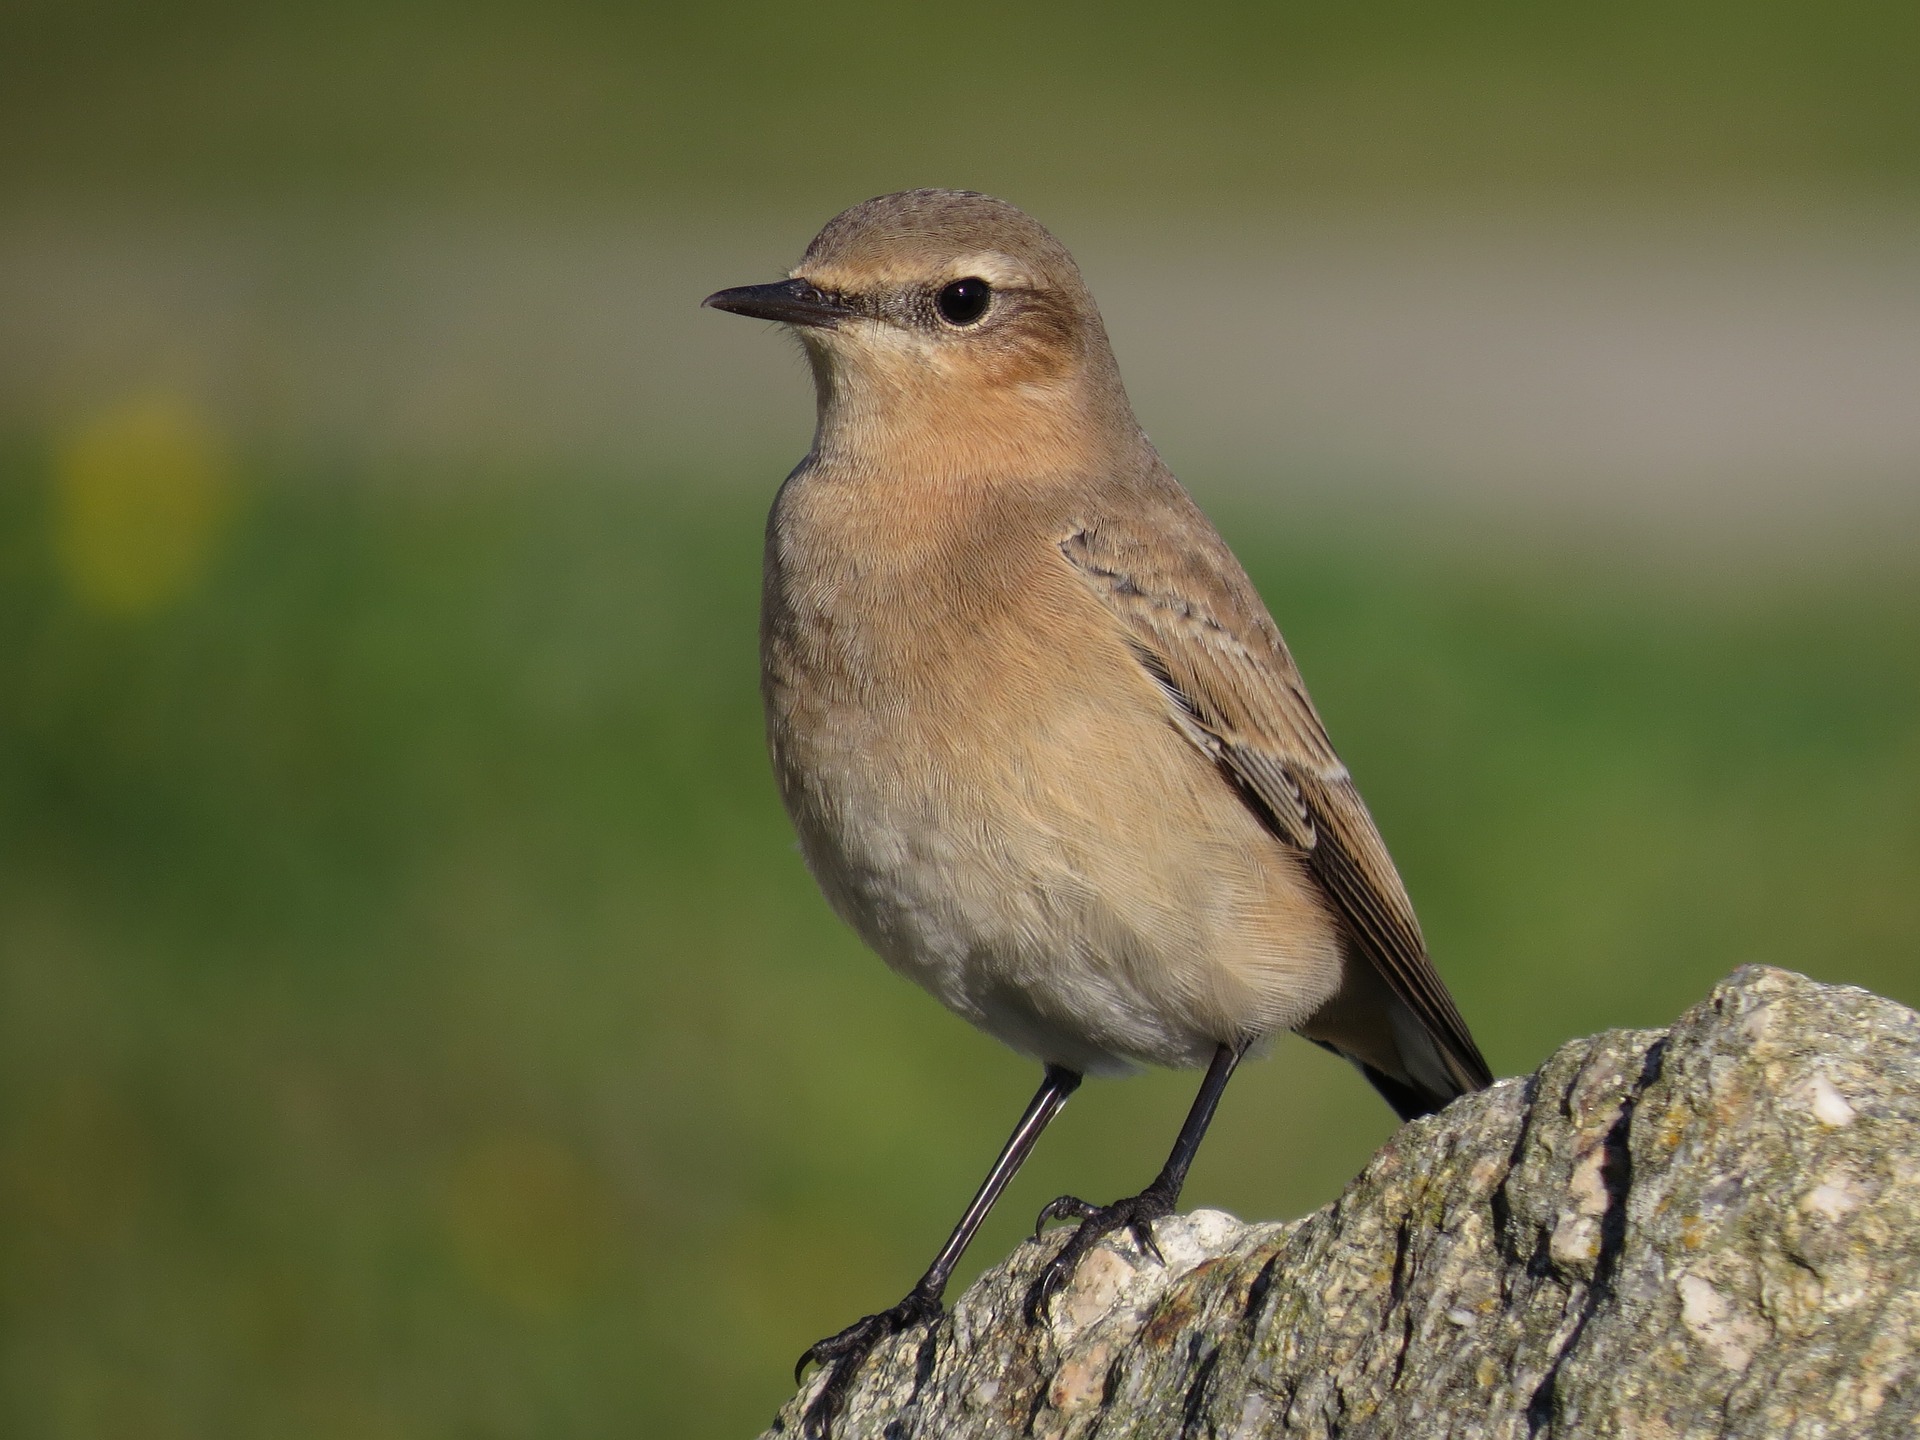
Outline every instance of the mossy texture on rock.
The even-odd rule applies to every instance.
[[[1920,1015],[1871,994],[1754,966],[1737,972],[1668,1031],[1616,1031],[1565,1045],[1532,1077],[1507,1081],[1402,1129],[1332,1205],[1297,1222],[1247,1225],[1218,1212],[1196,1212],[1156,1226],[1164,1267],[1115,1238],[1091,1254],[1043,1327],[1025,1324],[1020,1303],[1037,1266],[1061,1240],[1027,1245],[981,1278],[936,1327],[902,1336],[870,1360],[835,1434],[843,1440],[995,1440],[999,1437],[1482,1437],[1911,1436],[1920,1422]],[[769,1436],[795,1437],[815,1376],[777,1418]]]

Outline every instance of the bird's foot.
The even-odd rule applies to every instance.
[[[1060,1250],[1043,1266],[1027,1292],[1025,1310],[1028,1323],[1037,1323],[1045,1317],[1050,1300],[1070,1283],[1082,1259],[1105,1236],[1123,1228],[1130,1232],[1143,1253],[1164,1264],[1164,1259],[1153,1237],[1152,1222],[1173,1214],[1175,1197],[1151,1185],[1144,1191],[1100,1208],[1073,1196],[1062,1196],[1049,1203],[1038,1215],[1035,1230],[1036,1241],[1050,1221],[1076,1218],[1081,1222]]]
[[[887,1310],[863,1317],[837,1334],[817,1342],[801,1355],[795,1370],[796,1384],[810,1365],[819,1365],[827,1371],[827,1379],[803,1413],[802,1432],[806,1440],[829,1440],[833,1424],[843,1409],[857,1373],[874,1351],[890,1337],[938,1319],[944,1310],[939,1295],[917,1286],[903,1300]]]

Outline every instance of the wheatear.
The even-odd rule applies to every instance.
[[[819,396],[814,447],[778,492],[767,528],[762,626],[763,689],[773,766],[809,866],[835,911],[886,961],[968,1020],[1045,1065],[1044,1082],[948,1241],[907,1298],[805,1352],[832,1371],[807,1414],[810,1431],[827,1431],[860,1364],[885,1337],[940,1315],[945,1284],[978,1225],[1082,1076],[1150,1064],[1208,1069],[1162,1172],[1141,1193],[1102,1207],[1062,1196],[1039,1216],[1081,1222],[1028,1295],[1036,1319],[1092,1244],[1121,1227],[1152,1252],[1152,1221],[1169,1214],[1231,1071],[1252,1046],[1290,1028],[1350,1059],[1405,1119],[1491,1083],[1488,1067],[1431,962],[1408,897],[1365,806],[1331,745],[1282,638],[1236,558],[1162,461],[1134,419],[1098,311],[1069,253],[1013,205],[972,192],[921,190],[884,196],[846,210],[823,228],[787,281],[717,292],[707,306],[789,324],[805,344]]]

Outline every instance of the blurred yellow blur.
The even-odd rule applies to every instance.
[[[236,471],[225,441],[208,416],[181,395],[156,392],[133,395],[87,415],[58,441],[55,465],[54,543],[61,570],[75,598],[105,616],[140,617],[156,612],[189,592],[204,578],[230,525],[237,496]]]

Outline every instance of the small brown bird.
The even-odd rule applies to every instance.
[[[1289,1028],[1351,1060],[1403,1119],[1431,1112],[1492,1077],[1435,968],[1399,876],[1253,584],[1135,422],[1096,306],[1067,250],[1012,204],[968,191],[920,190],[877,197],[832,219],[784,282],[719,291],[705,305],[793,326],[811,362],[819,399],[814,447],[778,492],[767,530],[762,626],[763,689],[773,766],[809,866],[834,909],[882,958],[968,1020],[1045,1065],[1043,1083],[950,1238],[905,1300],[813,1346],[801,1359],[831,1370],[807,1412],[810,1432],[828,1432],[859,1366],[886,1337],[939,1316],[946,1281],[982,1219],[1083,1076],[1150,1064],[1208,1069],[1164,1169],[1141,1193],[1101,1207],[1063,1196],[1040,1214],[1080,1225],[1031,1287],[1028,1317],[1037,1320],[1093,1243],[1122,1227],[1153,1254],[1152,1221],[1170,1214],[1227,1080],[1248,1049]]]

